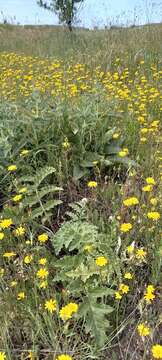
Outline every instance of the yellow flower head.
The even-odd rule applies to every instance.
[[[128,206],[133,206],[139,204],[139,202],[137,198],[135,197],[131,197],[129,198],[124,200],[123,203],[125,206],[130,207]]]
[[[17,300],[24,300],[25,298],[25,293],[23,292],[19,292],[17,296]]]
[[[52,312],[56,311],[57,305],[57,303],[55,299],[49,299],[51,300],[47,300],[45,303],[45,309],[49,311],[50,313],[54,313]]]
[[[96,188],[97,186],[97,182],[95,181],[89,181],[87,185],[88,185],[89,188]]]
[[[151,185],[147,185],[143,187],[142,190],[144,192],[151,192],[153,190],[153,186]]]
[[[3,257],[8,258],[10,258],[16,256],[16,253],[12,252],[5,252],[3,255]]]
[[[8,165],[8,169],[7,167],[8,171],[12,171],[10,172],[15,171],[17,170],[17,166],[15,165],[10,165],[9,167]]]
[[[147,216],[149,219],[155,220],[155,221],[160,219],[160,213],[158,212],[149,212],[148,211]]]
[[[137,328],[138,330],[138,332],[140,336],[144,336],[144,337],[149,335],[150,333],[150,328],[148,327],[143,323],[142,323],[140,324],[139,324]]]
[[[129,245],[128,247],[127,245],[127,250],[128,254],[132,254],[134,251],[134,246],[133,245]]]
[[[22,194],[27,192],[27,187],[22,187],[21,189],[20,187],[19,193]]]
[[[24,263],[26,264],[30,264],[32,262],[33,258],[33,256],[32,255],[28,255],[24,257]]]
[[[0,232],[0,240],[3,240],[4,236],[4,233],[2,232]]]
[[[93,245],[89,244],[90,245],[85,245],[84,248],[84,250],[90,253],[93,249]]]
[[[48,285],[48,282],[46,280],[42,281],[39,285],[39,289],[46,289]]]
[[[45,268],[40,268],[37,272],[37,274],[36,274],[38,278],[42,278],[43,279],[47,277],[49,273],[47,269]]]
[[[62,147],[66,150],[70,148],[70,144],[67,138],[66,137],[63,143],[62,142]]]
[[[121,285],[120,283],[119,290],[122,294],[127,294],[129,291],[129,286],[124,284],[123,282]]]
[[[147,178],[146,179],[146,183],[150,185],[156,185],[156,183],[154,179],[155,178],[149,177]]]
[[[19,202],[22,198],[22,194],[18,194],[16,195],[11,199],[15,202]]]
[[[77,312],[78,310],[78,304],[74,303],[70,303],[60,309],[59,314],[60,314],[60,318],[64,321],[65,321],[71,318],[73,314]]]
[[[60,355],[55,359],[58,360],[73,360],[71,356],[64,354]]]
[[[114,133],[112,137],[114,139],[118,139],[120,135],[119,133]]]
[[[20,152],[20,156],[24,156],[28,155],[29,151],[30,150],[24,149]]]
[[[142,260],[146,257],[147,253],[142,247],[141,249],[137,249],[136,254],[136,258],[138,259],[142,259]]]
[[[105,256],[101,256],[99,257],[95,260],[96,264],[96,265],[101,267],[106,265],[108,262],[107,258],[103,257]]]
[[[17,228],[16,227],[15,232],[16,236],[23,236],[25,233],[25,228],[21,226]]]
[[[156,206],[158,202],[157,198],[151,198],[150,201],[151,205]]]
[[[48,241],[48,235],[45,233],[43,233],[38,236],[38,241],[44,243]]]
[[[0,228],[5,229],[5,228],[9,228],[13,223],[12,219],[10,218],[8,219],[4,219],[0,221]]]
[[[40,258],[38,262],[40,265],[45,265],[47,263],[47,259],[45,258]]]
[[[129,232],[132,228],[133,227],[131,223],[123,223],[122,225],[121,223],[120,230],[123,232]]]
[[[126,148],[125,148],[121,150],[118,154],[119,157],[126,157],[129,153],[128,149]]]
[[[5,352],[1,352],[0,350],[0,360],[6,360],[6,357]]]
[[[11,281],[10,286],[12,287],[16,287],[18,282],[16,280],[12,280],[14,281]]]
[[[129,280],[133,279],[133,275],[129,272],[127,272],[124,274],[124,278],[128,280]]]
[[[116,291],[115,294],[115,299],[117,300],[121,300],[122,298],[122,296],[119,291]]]
[[[153,344],[151,351],[152,349],[152,354],[155,359],[162,359],[162,345],[156,344],[154,346]]]

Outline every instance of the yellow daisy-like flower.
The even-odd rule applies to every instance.
[[[27,187],[22,187],[21,189],[20,187],[19,193],[22,194],[27,192]]]
[[[49,273],[47,269],[45,268],[40,268],[37,272],[36,274],[38,278],[43,278],[43,279],[47,277]]]
[[[89,188],[96,188],[97,186],[97,182],[95,181],[89,181],[87,185]]]
[[[131,197],[129,198],[124,200],[123,203],[125,206],[130,207],[128,206],[133,206],[139,204],[139,202],[137,198],[135,197]]]
[[[18,194],[16,195],[11,199],[15,202],[19,202],[22,198],[22,195],[20,194]]]
[[[46,301],[44,307],[45,305],[45,309],[49,311],[50,313],[54,313],[52,312],[56,311],[57,307],[57,303],[55,299],[51,299]]]
[[[149,335],[150,333],[150,328],[143,323],[142,323],[138,325],[137,329],[140,336],[144,336],[144,337]]]
[[[90,245],[85,245],[84,248],[84,250],[90,253],[93,249],[93,245],[92,245],[88,244]]]
[[[153,357],[156,359],[162,359],[162,345],[156,344],[154,345],[153,345],[151,350],[152,352]]]
[[[155,293],[155,289],[153,285],[148,285],[146,289],[146,291],[144,295],[144,299],[147,300],[145,301],[149,303],[154,300],[155,296],[154,291]]]
[[[115,294],[115,299],[117,300],[121,300],[122,298],[122,296],[120,292],[118,291],[116,291]]]
[[[0,221],[0,228],[5,229],[5,228],[9,228],[13,223],[12,219],[10,218],[8,219],[4,219]]]
[[[133,227],[131,223],[123,223],[122,225],[121,223],[120,230],[123,232],[129,232],[132,228]]]
[[[124,274],[124,278],[129,280],[133,279],[133,275],[129,272],[127,272]]]
[[[137,259],[144,259],[146,257],[147,253],[142,247],[141,249],[137,249],[136,254]]]
[[[147,178],[146,179],[146,183],[150,185],[156,185],[156,183],[154,179],[155,178],[149,177]]]
[[[144,192],[151,192],[153,190],[153,186],[151,185],[147,185],[143,187],[142,190]]]
[[[58,360],[73,360],[71,356],[64,354],[60,355],[55,359]]]
[[[148,211],[147,216],[149,219],[155,220],[155,221],[160,219],[160,213],[158,212],[149,212]]]
[[[30,264],[32,262],[33,258],[33,256],[32,255],[28,255],[24,257],[24,263],[26,264]]]
[[[8,258],[10,258],[16,256],[16,253],[12,252],[5,252],[3,255],[3,257]]]
[[[48,235],[45,233],[43,233],[38,236],[38,241],[42,243],[44,243],[48,241]]]
[[[2,232],[0,232],[0,240],[3,240],[4,236],[4,233]]]
[[[26,297],[24,292],[19,292],[17,296],[17,300],[24,300],[25,298]]]
[[[65,321],[71,318],[73,314],[77,312],[78,310],[78,304],[74,303],[70,303],[60,309],[59,313],[60,317],[63,321]]]
[[[14,281],[11,281],[10,286],[12,287],[16,287],[18,283],[16,280],[12,280]]]
[[[127,151],[121,150],[122,151],[118,152],[118,156],[121,157],[125,157],[129,154],[128,153]]]
[[[25,228],[21,226],[19,228],[18,226],[15,230],[15,234],[18,236],[23,236],[25,233]]]
[[[15,165],[9,165],[7,169],[9,170],[7,171],[12,171],[10,172],[15,171],[17,170],[17,166]]]
[[[114,139],[118,139],[120,135],[119,133],[114,133],[112,137]]]
[[[119,292],[120,290],[122,294],[127,294],[129,291],[129,286],[123,283],[121,285],[120,283],[119,290]]]
[[[39,285],[39,289],[46,289],[48,285],[48,283],[45,279],[45,281],[42,281]]]
[[[98,257],[95,261],[96,265],[101,267],[106,265],[108,263],[108,259],[106,257],[102,256]]]
[[[151,205],[156,206],[158,202],[157,198],[151,198],[150,201]]]
[[[1,352],[0,350],[0,360],[6,360],[6,357],[5,352]]]
[[[40,265],[45,265],[47,263],[47,259],[45,258],[40,258],[38,262]]]
[[[133,245],[129,245],[128,247],[127,245],[127,251],[130,255],[131,254],[134,252],[134,246]]]
[[[29,151],[30,150],[24,149],[20,152],[20,156],[24,156],[28,155]]]

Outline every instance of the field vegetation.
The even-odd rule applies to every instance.
[[[6,25],[0,25],[0,219],[0,360],[91,360],[143,360],[162,359],[162,255],[161,224],[162,136],[161,129],[162,107],[161,79],[162,73],[162,24],[156,24],[132,28],[96,30],[77,29],[71,34],[61,27],[25,27]]]

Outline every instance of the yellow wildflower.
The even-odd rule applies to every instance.
[[[149,177],[147,178],[146,179],[146,183],[150,185],[156,185],[156,183],[154,179],[155,178]]]
[[[129,272],[127,272],[124,274],[124,278],[129,280],[133,279],[133,275]]]
[[[153,190],[153,186],[151,185],[147,185],[143,187],[142,190],[144,192],[151,192]]]
[[[158,202],[157,198],[151,198],[150,201],[151,205],[156,206]]]
[[[64,354],[60,355],[55,359],[58,360],[73,360],[71,356]]]
[[[5,252],[3,255],[3,257],[8,258],[16,256],[16,253],[12,252]]]
[[[152,349],[152,354],[155,359],[162,359],[162,345],[156,344],[154,346],[153,344],[151,351]]]
[[[13,223],[12,219],[10,218],[8,219],[4,219],[0,221],[0,226],[2,229],[9,228]]]
[[[49,273],[47,269],[45,268],[40,268],[37,272],[37,274],[36,274],[38,278],[43,278],[43,279],[47,277]]]
[[[45,303],[45,309],[49,311],[50,313],[54,313],[52,312],[56,311],[57,305],[57,303],[55,299],[49,299],[51,300],[47,300]]]
[[[133,206],[139,204],[139,202],[137,198],[135,197],[131,197],[129,198],[124,200],[123,203],[124,205],[130,207],[128,206]]]
[[[78,311],[78,304],[74,303],[70,303],[60,309],[59,314],[60,314],[60,318],[64,321],[65,321],[71,318],[72,315]]]
[[[38,241],[44,243],[48,241],[48,235],[45,233],[43,233],[38,236]]]
[[[101,267],[106,265],[108,262],[107,258],[103,257],[105,256],[101,256],[99,257],[95,260],[96,264],[96,265]]]
[[[4,236],[4,233],[2,232],[0,232],[0,240],[3,240]]]
[[[17,166],[15,165],[10,165],[9,167],[8,165],[8,169],[7,167],[8,171],[12,171],[10,172],[15,171],[17,170]]]
[[[97,186],[97,182],[95,181],[89,181],[87,185],[88,185],[89,188],[96,188]]]
[[[148,218],[156,221],[156,220],[160,219],[160,213],[158,212],[148,212],[147,215]]]
[[[46,289],[48,285],[48,283],[45,279],[45,281],[43,281],[39,284],[39,288],[42,289]]]
[[[119,288],[119,292],[120,290],[122,294],[127,294],[129,291],[129,286],[124,284],[123,282],[122,284],[120,284]]]
[[[27,187],[22,187],[21,189],[20,187],[19,193],[22,194],[27,192]]]
[[[6,355],[5,355],[5,352],[2,352],[0,351],[0,360],[6,360]],[[61,360],[65,360],[65,359],[61,359]],[[60,359],[59,359],[60,360]],[[67,359],[68,360],[68,359]]]
[[[21,226],[15,229],[15,234],[18,236],[23,236],[25,233],[25,228]]]
[[[17,296],[17,300],[24,300],[25,298],[25,293],[23,292],[19,292]]]
[[[24,149],[20,152],[20,156],[24,156],[28,155],[29,151],[30,150]]]
[[[70,144],[67,138],[66,137],[63,143],[62,142],[62,147],[66,150],[70,148]]]
[[[129,232],[132,228],[133,227],[132,224],[128,223],[123,223],[122,225],[121,223],[120,230],[123,232]]]
[[[15,202],[19,202],[22,198],[22,195],[20,194],[18,194],[16,195],[11,199]]]
[[[146,257],[147,253],[143,248],[139,248],[141,249],[137,249],[136,254],[137,259],[142,259],[142,260]]]
[[[47,259],[45,258],[40,258],[39,261],[38,261],[40,265],[45,265],[47,263]]]
[[[31,255],[27,255],[26,257],[25,255],[24,262],[26,264],[30,264],[32,262],[33,258],[33,256]]]
[[[117,300],[121,300],[122,298],[122,296],[119,291],[116,291],[115,294],[115,299]]]
[[[143,323],[139,324],[137,328],[138,330],[138,332],[140,336],[144,336],[144,337],[149,335],[150,333],[150,328]]]
[[[134,246],[133,245],[129,245],[128,247],[127,245],[127,251],[129,254],[133,253],[134,249]]]

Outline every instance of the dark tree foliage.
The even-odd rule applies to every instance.
[[[49,0],[51,1],[45,0],[37,0],[38,5],[44,8],[45,9],[55,12],[58,15],[60,23],[65,23],[68,27],[71,32],[72,30],[72,25],[74,21],[75,16],[77,12],[77,3],[80,3],[84,1],[85,0]]]

